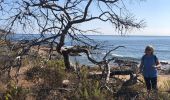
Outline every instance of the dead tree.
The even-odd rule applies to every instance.
[[[115,57],[108,58],[108,55],[113,51],[121,47],[125,47],[123,46],[119,46],[114,48],[106,53],[103,57],[104,58],[99,61],[96,60],[92,58],[92,56],[89,50],[90,49],[86,47],[76,46],[78,47],[66,48],[65,47],[64,52],[67,52],[68,54],[73,53],[85,53],[89,61],[90,61],[94,64],[99,66],[100,68],[102,66],[104,68],[102,76],[104,76],[107,83],[109,81],[110,75],[111,71],[110,73],[110,68],[109,63],[117,58]]]
[[[13,31],[21,33],[39,33],[41,37],[34,39],[29,42],[22,45],[22,52],[19,54],[22,55],[29,51],[32,46],[43,45],[41,44],[47,43],[53,47],[55,46],[58,53],[59,53],[63,56],[66,68],[66,69],[70,69],[69,54],[74,52],[85,53],[89,55],[89,48],[92,50],[98,49],[99,45],[93,40],[87,37],[84,33],[91,32],[98,32],[94,29],[84,30],[78,26],[87,22],[96,21],[110,23],[117,32],[122,32],[132,28],[139,28],[143,27],[143,21],[134,22],[136,21],[133,16],[128,16],[130,15],[126,9],[125,4],[122,0],[64,0],[66,1],[58,0],[14,0],[10,1],[6,0],[1,0],[0,5],[1,9],[0,10],[1,16],[0,20],[1,24],[4,28],[10,32]],[[73,48],[78,46],[80,47],[76,49],[72,48],[65,51],[62,50],[62,47],[66,46],[65,44],[68,37],[74,42]],[[89,60],[96,64],[102,64],[108,68],[108,62],[111,60],[104,60],[99,62],[95,62],[95,60],[90,57],[91,56],[87,56]],[[93,14],[92,8],[95,7],[97,12]],[[84,46],[89,47],[84,50]]]

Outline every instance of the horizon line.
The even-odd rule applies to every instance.
[[[166,36],[170,37],[170,33],[169,35],[150,35],[136,34],[130,34],[126,33],[128,34],[84,34],[83,35],[92,36],[126,36],[124,37],[129,36],[147,36],[145,37],[149,36],[147,37],[154,36],[159,36],[166,37]],[[32,35],[39,35],[37,34],[42,35],[39,33],[15,33],[13,34],[24,35],[29,35],[27,34]],[[52,33],[46,33],[46,35],[50,34]],[[77,34],[77,35],[81,35],[83,34]],[[53,33],[52,35],[54,35]]]

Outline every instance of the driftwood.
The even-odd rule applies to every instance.
[[[110,72],[110,77],[114,75],[130,75],[130,79],[132,79],[134,76],[134,72],[131,70],[115,70]],[[104,75],[104,77],[108,74],[96,73],[90,73],[88,77],[90,78],[103,77]]]
[[[59,88],[57,89],[61,91],[65,91],[69,92],[73,91],[73,89],[67,88]]]
[[[114,70],[116,71],[112,71],[110,74],[110,76],[117,75],[128,75],[133,76],[134,72],[131,70]]]

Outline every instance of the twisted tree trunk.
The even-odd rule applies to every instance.
[[[66,51],[62,51],[63,59],[64,57],[64,62],[66,69],[67,70],[71,69],[69,58],[69,53]]]

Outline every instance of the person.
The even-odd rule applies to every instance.
[[[161,64],[160,63],[157,57],[154,53],[154,49],[153,47],[149,45],[150,46],[146,46],[145,51],[145,53],[142,57],[140,67],[140,71],[143,75],[145,83],[147,88],[148,96],[149,97],[151,90],[153,90],[157,91],[157,83],[158,69],[160,69],[160,65],[159,67],[157,66]]]

